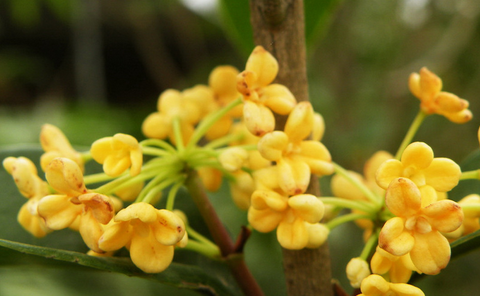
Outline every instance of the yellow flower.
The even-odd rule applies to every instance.
[[[212,92],[207,86],[199,85],[181,92],[171,89],[166,90],[159,96],[157,104],[157,111],[149,115],[144,121],[142,125],[142,131],[144,135],[150,138],[163,139],[169,138],[174,144],[175,142],[173,127],[173,119],[179,117],[180,128],[184,144],[188,143],[190,138],[193,133],[195,124],[197,124],[201,118],[211,111],[214,101]]]
[[[39,177],[37,169],[33,163],[28,159],[24,157],[14,158],[16,157],[8,157],[3,161],[3,165],[7,172],[11,174],[21,194],[25,196],[28,200],[21,208],[18,214],[17,219],[24,229],[26,230],[36,237],[43,237],[50,231],[47,227],[44,220],[38,215],[37,208],[38,201],[45,196],[49,194],[48,184]]]
[[[80,153],[73,149],[69,141],[60,129],[50,124],[43,124],[40,135],[40,142],[42,147],[45,152],[41,157],[41,166],[44,171],[48,165],[54,158],[61,157],[67,158],[73,160],[80,167],[83,172],[84,168],[84,162],[82,158]]]
[[[431,114],[435,113],[444,116],[451,121],[457,123],[464,123],[472,119],[472,114],[470,110],[468,110],[469,105],[468,101],[461,99],[457,96],[451,93],[441,91],[442,87],[442,80],[436,75],[424,67],[420,71],[420,73],[411,73],[409,80],[409,87],[413,95],[420,99],[421,103],[420,108],[427,114]]]
[[[102,224],[106,224],[114,217],[114,206],[112,200],[108,197],[104,195],[88,191],[85,186],[82,173],[77,164],[71,160],[66,158],[56,158],[46,167],[46,178],[52,188],[60,194],[49,195],[42,198],[38,203],[37,209],[39,214],[45,221],[47,227],[53,230],[60,230],[78,223],[78,228],[84,241],[90,249],[96,252],[103,252],[98,247],[98,239],[103,232]]]
[[[143,159],[141,148],[137,140],[130,135],[118,133],[111,137],[107,137],[99,139],[92,144],[90,152],[94,160],[103,165],[104,172],[110,176],[118,176],[130,167],[130,175],[134,176],[139,174],[141,170]]]
[[[436,274],[448,264],[450,257],[450,246],[447,240],[440,232],[451,232],[457,229],[463,223],[463,213],[460,207],[454,202],[450,200],[443,200],[432,203],[428,202],[424,204],[423,199],[430,201],[435,199],[435,190],[426,190],[420,191],[413,182],[405,178],[397,178],[391,182],[386,194],[386,206],[396,217],[389,219],[382,228],[379,238],[379,246],[386,251],[396,256],[402,256],[409,253],[413,263],[420,272],[428,274]]]
[[[480,204],[480,195],[476,194],[470,194],[463,198],[457,204],[462,207],[462,210],[464,214],[464,219],[463,223],[460,228],[453,232],[449,233],[443,233],[447,238],[453,240],[465,235],[467,235],[474,232],[480,228],[480,210],[477,208]]]
[[[417,287],[408,284],[400,283],[390,283],[385,280],[382,276],[376,274],[372,274],[363,280],[361,284],[361,289],[362,293],[357,296],[425,296],[425,294]]]
[[[316,197],[309,194],[303,194],[290,196],[285,192],[281,190],[278,184],[278,180],[272,173],[276,167],[261,170],[254,173],[258,189],[251,195],[251,205],[248,211],[248,220],[254,229],[260,232],[269,232],[277,229],[277,238],[281,246],[287,249],[302,249],[308,246],[312,247],[319,246],[318,241],[322,239],[322,229],[314,228],[310,229],[310,225],[318,224],[323,217],[324,213],[324,204]],[[269,180],[264,180],[260,181],[265,176],[269,176]],[[314,235],[310,238],[310,234]]]
[[[105,230],[99,241],[100,248],[105,251],[115,251],[125,246],[129,249],[131,258],[134,264],[146,273],[157,273],[163,271],[169,266],[173,259],[174,249],[177,244],[184,246],[185,228],[183,220],[173,212],[155,209],[152,205],[142,202],[132,204],[126,208],[117,213],[114,220],[106,226]]]
[[[224,107],[241,95],[237,90],[237,80],[238,70],[231,66],[218,66],[210,72],[209,81],[209,86],[213,93],[214,101],[214,106],[211,111],[212,112]],[[243,115],[243,105],[239,105],[231,110],[211,127],[205,135],[207,139],[212,140],[226,135],[231,129],[234,119],[239,118]]]
[[[445,192],[449,191],[457,185],[461,174],[461,169],[455,162],[447,158],[434,158],[433,150],[426,144],[422,142],[415,142],[407,146],[401,157],[401,161],[394,159],[388,160],[383,163],[377,171],[376,178],[378,185],[386,190],[391,181],[399,177],[408,178],[420,188],[425,187],[431,187],[440,192]]]
[[[402,256],[396,256],[391,254],[377,246],[376,251],[373,256],[370,263],[372,272],[378,274],[382,275],[388,273],[389,278],[391,282],[396,283],[407,283],[412,275],[412,271],[416,271],[417,273],[421,273],[414,265],[410,257],[410,254],[408,253]]]
[[[349,279],[350,283],[353,288],[359,288],[361,283],[363,280],[365,278],[371,274],[368,264],[366,261],[360,258],[352,258],[347,265],[346,270],[347,278]]]
[[[278,63],[274,57],[261,46],[255,48],[247,61],[245,70],[238,75],[237,80],[237,90],[244,96],[244,107],[243,112],[245,124],[250,132],[258,137],[274,130],[275,124],[275,120],[272,111],[278,114],[285,115],[289,114],[295,105],[296,100],[291,92],[285,86],[278,84],[271,84],[275,78],[278,72]]]
[[[261,155],[268,160],[275,161],[278,168],[281,189],[291,195],[299,194],[305,192],[310,182],[311,173],[321,176],[331,174],[334,170],[330,154],[326,147],[321,142],[310,140],[305,140],[311,133],[313,126],[313,110],[310,102],[302,102],[297,104],[290,114],[287,120],[284,131],[274,131],[263,136],[259,141],[257,147]]]

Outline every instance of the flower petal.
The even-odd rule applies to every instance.
[[[427,217],[428,221],[433,228],[441,232],[451,232],[455,230],[462,225],[463,220],[464,216],[463,212],[461,208],[456,202],[449,200],[440,200],[442,201],[435,202],[422,209],[423,214]]]
[[[417,169],[424,169],[428,167],[432,161],[434,156],[433,151],[430,146],[422,142],[415,142],[408,145],[405,149],[401,157],[401,161],[404,167],[414,166]]]
[[[390,184],[390,182],[396,178],[402,176],[403,166],[401,162],[395,159],[389,159],[381,164],[376,173],[376,179],[378,186],[379,186],[384,189],[387,189]]]
[[[305,248],[308,243],[308,231],[304,223],[303,219],[292,217],[287,217],[282,220],[278,226],[277,231],[277,239],[282,247],[291,250],[297,250]],[[286,215],[291,215],[294,213],[290,213]]]
[[[406,178],[398,178],[393,180],[387,190],[385,200],[387,208],[395,215],[401,217],[408,217],[415,214],[420,210],[421,204],[421,195],[420,191],[416,185],[410,180]]]
[[[380,233],[379,238],[379,246],[386,251],[393,255],[400,256],[404,255],[410,251],[414,247],[415,243],[414,238],[409,232],[405,231],[404,224],[405,223],[403,219],[399,217],[395,217],[388,220],[384,225]]]
[[[325,209],[324,205],[316,196],[309,194],[302,194],[293,196],[288,199],[288,205],[294,210],[295,216],[302,218],[306,222],[314,224],[319,222],[323,217]]]
[[[250,207],[248,211],[248,221],[252,226],[256,230],[264,233],[269,232],[275,229],[278,225],[284,216],[283,212],[274,211],[268,208],[263,210],[258,210],[252,207]]]
[[[293,195],[300,194],[305,192],[309,184],[311,175],[309,166],[305,162],[297,160],[297,161],[283,157],[277,162],[279,177],[279,184],[281,189],[289,195]]]
[[[437,231],[432,231],[425,234],[414,233],[415,244],[410,253],[412,261],[419,271],[426,274],[433,275],[438,274],[442,269],[446,267],[450,259],[450,246],[447,239]]]
[[[436,190],[441,192],[445,192],[449,191],[455,187],[458,183],[461,175],[461,170],[459,166],[453,161],[447,158],[434,158],[429,167],[424,170],[424,174],[426,179],[426,183],[431,186]]]
[[[143,271],[147,273],[158,273],[166,269],[172,263],[174,252],[174,246],[166,246],[158,242],[152,234],[146,237],[139,236],[134,234],[131,241],[130,248],[130,256],[134,264]]]

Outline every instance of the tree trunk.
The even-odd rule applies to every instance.
[[[309,100],[308,91],[308,84],[306,70],[306,57],[303,0],[250,0],[251,21],[253,29],[254,40],[256,45],[261,45],[276,57],[279,64],[279,72],[275,82],[287,86],[299,102]],[[291,250],[283,249],[283,262],[288,295],[302,295],[333,296],[331,281],[331,271],[329,250],[327,244],[317,249]],[[313,175],[308,192],[319,197],[320,193],[317,178]]]

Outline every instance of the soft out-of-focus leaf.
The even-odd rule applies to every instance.
[[[206,273],[201,269],[197,267],[174,263],[171,264],[168,269],[161,273],[155,274],[146,274],[141,271],[133,264],[129,258],[103,257],[96,257],[76,252],[55,249],[24,244],[0,239],[0,254],[3,254],[5,248],[11,249],[22,253],[39,256],[49,259],[63,261],[106,271],[121,273],[130,276],[140,277],[156,281],[181,288],[191,289],[202,293],[206,295],[236,295],[236,288],[232,287],[227,287],[221,280]],[[41,264],[48,264],[48,260]]]
[[[325,33],[336,9],[343,0],[324,0],[320,1],[316,0],[304,0],[305,18],[305,30],[306,38],[307,50],[311,50],[315,46],[317,45],[318,41]]]
[[[450,199],[458,201],[464,197],[470,194],[480,194],[480,180],[470,180],[461,180],[459,184],[451,191],[447,194]],[[480,150],[477,150],[466,157],[466,159],[459,164],[463,172],[480,169]]]
[[[17,24],[26,28],[31,28],[40,22],[41,12],[40,2],[37,0],[10,0],[9,2],[11,18]]]
[[[478,230],[457,240],[451,243],[451,254],[452,258],[455,258],[468,253],[476,249],[480,249],[480,230]]]
[[[220,0],[219,4],[221,17],[223,22],[224,28],[243,54],[248,55],[254,47],[253,40],[253,31],[250,22],[249,0],[238,0],[234,1],[228,0]],[[305,20],[305,32],[307,49],[311,49],[311,47],[316,45],[319,38],[323,36],[328,26],[335,9],[343,0],[304,0]]]
[[[238,48],[240,52],[247,56],[248,56],[254,47],[253,38],[253,33],[250,21],[249,0],[237,0],[233,1],[229,0],[220,0],[219,3],[220,14],[224,29]]]

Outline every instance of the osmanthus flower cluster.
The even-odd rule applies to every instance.
[[[322,116],[314,111],[311,103],[297,100],[287,87],[274,82],[278,72],[278,64],[275,58],[261,46],[257,46],[248,59],[243,72],[231,66],[220,66],[212,70],[207,84],[181,90],[168,89],[159,95],[156,111],[146,117],[141,128],[146,139],[139,141],[131,135],[120,133],[95,140],[88,151],[79,152],[74,149],[65,135],[55,126],[47,124],[42,127],[40,141],[45,153],[41,156],[40,165],[45,174],[45,180],[40,177],[34,162],[24,157],[8,157],[3,162],[4,167],[12,176],[21,194],[28,199],[18,214],[18,222],[35,237],[42,237],[55,230],[67,228],[78,231],[92,255],[112,256],[118,249],[127,248],[133,263],[146,273],[157,273],[169,268],[177,248],[194,251],[216,260],[230,261],[228,265],[239,282],[248,277],[241,254],[248,235],[242,236],[234,243],[220,220],[205,191],[219,189],[223,179],[228,181],[233,202],[245,212],[249,224],[244,231],[276,232],[278,242],[285,249],[296,250],[321,247],[335,227],[353,221],[364,230],[364,248],[360,255],[349,262],[346,271],[353,287],[361,289],[363,295],[424,295],[422,291],[408,283],[412,273],[438,274],[450,261],[450,241],[479,229],[480,197],[476,194],[469,195],[457,203],[447,198],[447,193],[463,179],[479,179],[479,171],[463,172],[451,159],[434,157],[432,148],[423,142],[412,142],[413,137],[427,114],[439,114],[456,123],[464,123],[472,117],[467,102],[450,93],[442,92],[441,80],[425,68],[410,77],[409,84],[413,94],[421,100],[420,111],[395,156],[383,151],[376,152],[365,164],[363,175],[345,169],[333,162],[329,151],[321,141],[326,128]],[[186,188],[206,223],[213,241],[196,231],[188,222],[187,215],[174,206],[177,194],[181,187]],[[331,175],[331,197],[318,197],[308,191],[314,176]],[[97,163],[99,173],[85,174],[85,167],[92,160]],[[277,126],[274,113],[285,118],[285,126]]]

